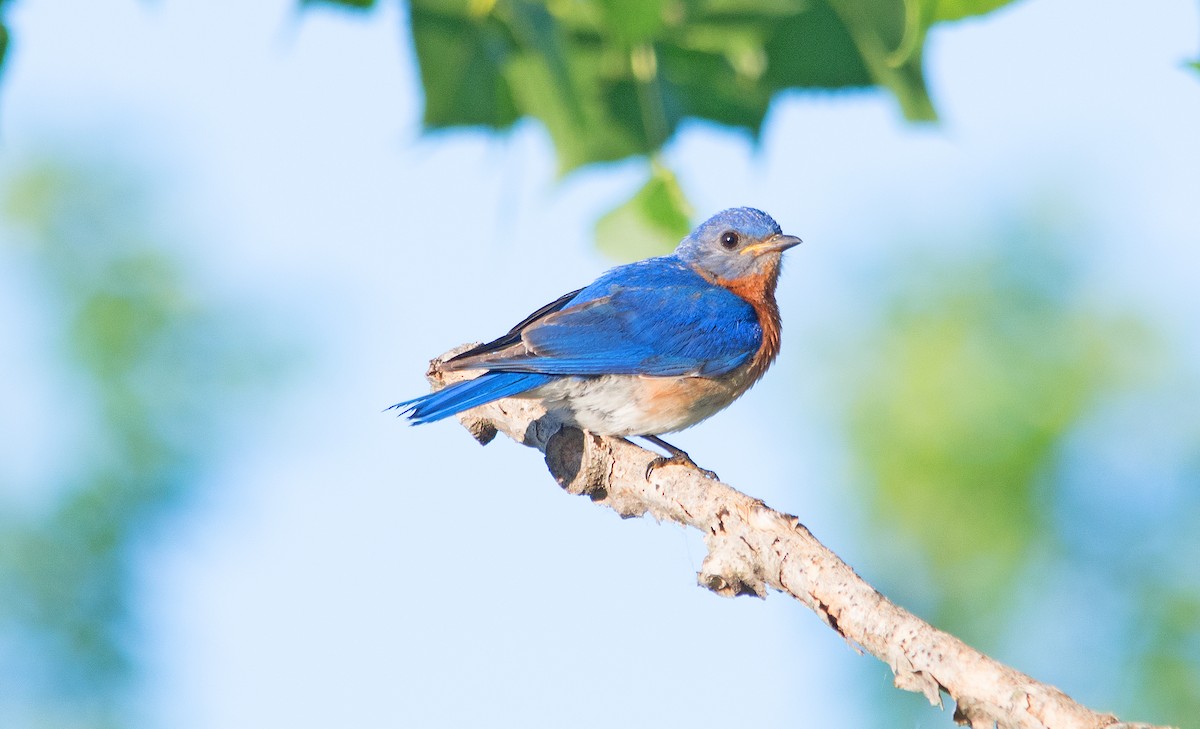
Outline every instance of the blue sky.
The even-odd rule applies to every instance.
[[[548,136],[531,122],[500,138],[473,131],[420,136],[420,89],[403,17],[396,2],[365,18],[326,10],[297,15],[291,2],[23,1],[8,10],[15,40],[0,91],[4,167],[46,149],[104,149],[156,172],[193,275],[210,289],[251,302],[304,354],[304,363],[265,413],[246,412],[236,445],[211,470],[197,504],[154,540],[139,571],[146,719],[172,727],[717,725],[858,727],[866,721],[864,674],[889,683],[887,668],[857,655],[803,608],[782,598],[721,600],[693,585],[703,550],[696,535],[646,520],[624,520],[555,488],[536,454],[501,441],[481,450],[453,422],[411,429],[378,411],[423,391],[426,360],[459,343],[493,337],[537,306],[589,281],[609,265],[590,245],[590,225],[640,184],[638,163],[609,165],[558,181]],[[855,533],[863,519],[843,485],[848,467],[812,376],[823,342],[857,316],[863,275],[909,240],[915,248],[1050,195],[1088,221],[1088,285],[1096,297],[1147,312],[1196,361],[1200,266],[1200,79],[1181,64],[1200,53],[1196,3],[1127,4],[1029,0],[986,18],[937,30],[927,48],[928,77],[943,123],[926,129],[906,126],[884,93],[792,94],[775,101],[759,148],[741,134],[689,123],[666,151],[700,217],[736,204],[761,206],[807,243],[790,252],[779,295],[786,323],[783,355],[771,374],[732,409],[673,440],[735,485],[793,514],[869,576]],[[41,421],[54,395],[36,387],[18,394],[0,426]],[[0,316],[0,332],[20,339],[30,326],[18,316]],[[37,354],[4,365],[29,375]],[[929,712],[921,726],[950,726],[949,716]],[[39,463],[9,453],[27,476]]]

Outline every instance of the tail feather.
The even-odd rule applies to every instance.
[[[435,392],[393,405],[389,409],[400,409],[400,415],[406,415],[413,425],[437,421],[474,407],[499,399],[516,395],[548,382],[552,377],[543,374],[507,372],[489,372],[475,379],[454,384]]]

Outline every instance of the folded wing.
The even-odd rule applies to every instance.
[[[733,293],[706,280],[678,259],[666,256],[614,269],[590,286],[547,305],[499,339],[465,353],[448,363],[455,369],[485,369],[490,371],[572,375],[634,374],[656,376],[719,376],[749,361],[762,343],[762,331],[752,306]]]

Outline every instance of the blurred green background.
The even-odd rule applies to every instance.
[[[422,389],[425,360],[460,342],[485,338],[614,262],[666,252],[696,219],[735,203],[762,206],[807,242],[791,254],[781,288],[786,354],[755,394],[681,440],[702,464],[800,518],[892,599],[1004,661],[1122,718],[1200,728],[1200,339],[1198,182],[1200,89],[1181,28],[1196,27],[1196,5],[1141,10],[1136,20],[1080,2],[704,2],[364,1],[150,6],[105,0],[86,10],[65,2],[0,2],[0,328],[4,344],[0,460],[0,727],[316,725],[339,721],[388,726],[711,723],[748,715],[765,726],[951,726],[950,716],[890,687],[886,666],[856,656],[784,599],[726,605],[691,586],[699,542],[652,524],[628,527],[557,495],[529,455],[503,443],[480,453],[452,425],[409,431],[377,411]],[[697,633],[740,636],[761,655],[716,666],[704,646],[685,647]],[[729,699],[715,709],[695,700],[712,691]]]

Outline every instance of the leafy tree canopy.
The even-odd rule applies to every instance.
[[[883,88],[893,95],[907,120],[926,123],[937,118],[923,75],[922,56],[926,34],[935,24],[990,12],[1012,0],[549,0],[411,0],[411,27],[425,98],[423,121],[427,129],[479,126],[501,131],[527,116],[542,121],[553,141],[563,174],[589,164],[642,156],[651,160],[645,187],[596,226],[600,248],[623,259],[671,246],[688,231],[690,211],[674,175],[655,158],[685,118],[703,119],[759,135],[773,96],[789,89],[821,90]],[[335,5],[358,10],[371,10],[376,0],[302,0],[304,5]]]

